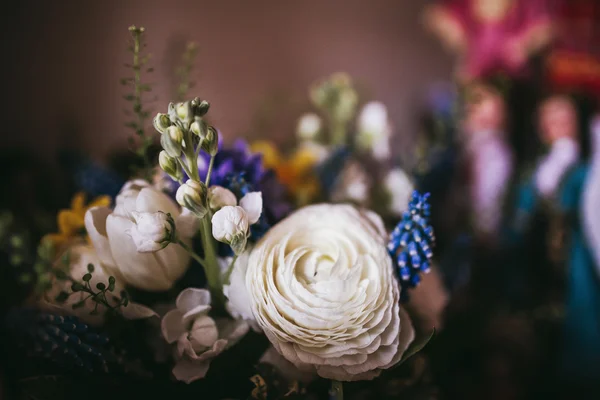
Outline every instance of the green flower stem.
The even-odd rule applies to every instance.
[[[211,156],[209,163],[207,174],[205,182],[206,187],[208,188],[209,186],[211,176],[214,163],[215,156]]]
[[[197,165],[197,161],[196,150],[193,146],[193,133],[188,129],[184,129],[184,139],[186,146],[184,151],[188,165],[188,175],[193,181],[200,182],[199,174]]]
[[[205,263],[205,261],[201,256],[194,252],[194,250],[184,242],[181,240],[177,239],[177,244],[178,244],[188,252],[192,258],[196,261],[206,270]]]
[[[331,118],[331,145],[337,146],[346,144],[346,130],[345,123],[335,118]]]
[[[233,270],[234,265],[239,255],[235,254],[229,266],[223,279],[223,284],[225,285],[229,283],[230,277]]]
[[[219,266],[217,260],[217,255],[215,247],[215,243],[212,236],[209,216],[208,214],[201,220],[202,228],[202,242],[205,255],[205,272],[207,279],[209,288],[212,294],[214,299],[224,304],[224,299],[223,297]]]
[[[187,165],[188,164],[181,159],[182,158],[177,157],[176,159],[182,167],[185,173],[186,173],[188,177],[190,177],[192,176],[190,170]]]
[[[330,400],[343,400],[343,386],[342,382],[336,380],[332,380],[331,383],[331,388],[329,392],[329,396]]]

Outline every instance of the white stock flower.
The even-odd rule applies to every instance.
[[[381,218],[369,211],[360,211],[349,205],[319,204],[301,209],[271,228],[250,254],[246,275],[246,283],[254,316],[270,341],[280,354],[300,369],[312,368],[323,378],[347,381],[371,379],[398,362],[414,338],[414,330],[409,316],[399,305],[400,291],[386,247],[385,231]]]
[[[173,243],[161,250],[151,253],[139,253],[131,233],[136,226],[135,213],[154,213],[158,212],[169,213],[175,220],[175,225],[179,227],[186,218],[195,218],[192,214],[181,215],[179,208],[167,195],[149,185],[146,181],[138,180],[126,183],[117,197],[114,211],[107,207],[94,207],[85,214],[85,224],[87,232],[98,254],[99,259],[108,273],[121,278],[124,283],[142,289],[150,291],[162,291],[170,289],[177,279],[181,277],[187,269],[190,258],[188,252],[179,245]],[[184,236],[180,231],[178,238],[184,241],[189,241],[189,237]]]
[[[347,163],[334,186],[331,196],[331,200],[336,203],[347,202],[352,202],[364,206],[370,199],[371,179],[362,165],[354,160]]]
[[[297,129],[297,133],[298,137],[302,140],[306,140],[311,141],[315,139],[318,135],[320,131],[322,126],[322,122],[320,117],[313,113],[307,113],[302,115],[298,121]]]
[[[388,206],[389,211],[395,215],[402,215],[403,212],[407,210],[410,198],[414,189],[412,182],[406,173],[401,168],[394,168],[388,172],[384,180],[384,186],[386,191],[390,197],[389,208]]]
[[[203,185],[190,179],[189,179],[177,189],[176,196],[176,200],[179,205],[188,209],[194,213],[199,218],[203,218],[207,211],[205,204],[206,189]]]
[[[215,211],[220,209],[226,206],[234,206],[237,204],[237,200],[234,194],[229,190],[223,187],[219,186],[211,186],[208,191],[209,206],[211,210]]]
[[[212,218],[212,235],[218,241],[229,244],[233,250],[235,254],[240,254],[245,248],[249,234],[249,226],[257,222],[262,212],[262,192],[250,192],[241,199],[239,206],[225,206],[215,213]]]
[[[187,288],[180,293],[176,301],[176,309],[167,312],[161,322],[161,330],[166,341],[170,344],[176,344],[175,355],[176,363],[172,371],[176,379],[188,383],[203,378],[208,371],[211,361],[222,352],[236,343],[248,332],[248,325],[243,321],[239,320],[235,321],[227,318],[214,320],[209,316],[211,297],[209,292],[204,289]]]
[[[105,305],[94,302],[85,291],[71,293],[72,281],[56,280],[46,297],[42,302],[43,307],[62,314],[73,315],[92,325],[99,325],[103,323],[105,312],[109,310]],[[88,273],[88,264],[92,264],[94,268],[89,284],[94,289],[98,283],[104,283],[107,287],[110,274],[104,269],[98,255],[93,247],[89,245],[77,244],[68,249],[70,262],[67,273],[74,280],[81,282],[84,275]],[[156,316],[155,312],[140,304],[131,302],[126,306],[121,307],[121,312],[126,319],[141,319]],[[119,276],[115,276],[115,285],[113,291],[106,291],[106,302],[112,306],[116,306],[119,302],[117,298],[125,287]],[[55,298],[62,291],[72,294],[62,303],[56,302]],[[73,309],[72,305],[85,299],[83,307]],[[63,265],[57,265],[57,269]],[[91,313],[96,309],[97,313]]]
[[[357,141],[358,145],[365,150],[370,150],[377,160],[383,160],[389,158],[390,152],[389,139],[391,135],[391,126],[388,118],[388,114],[385,105],[379,102],[370,102],[364,106],[358,118],[357,126],[358,130]]]
[[[249,256],[252,249],[248,248],[237,258],[234,264],[229,279],[229,283],[223,286],[223,293],[227,299],[226,308],[229,314],[236,319],[241,319],[247,322],[253,330],[259,332],[260,328],[257,323],[252,313],[252,308],[247,289],[245,285],[246,279],[246,273],[248,266]],[[233,259],[232,257],[218,259],[224,275],[229,268]]]
[[[142,212],[132,212],[135,224],[131,229],[131,236],[137,248],[137,252],[155,252],[164,248],[169,244],[174,232],[173,231],[174,227],[173,222],[166,213],[159,211],[154,213]]]

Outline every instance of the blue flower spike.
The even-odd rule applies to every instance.
[[[401,288],[401,301],[407,301],[409,290],[416,287],[421,282],[421,274],[430,272],[433,253],[432,249],[435,243],[434,229],[429,225],[431,210],[428,201],[430,194],[428,193],[421,195],[418,191],[414,191],[409,202],[407,211],[403,213],[402,219],[392,231],[388,245],[388,251],[397,267]]]

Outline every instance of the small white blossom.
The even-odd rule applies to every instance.
[[[384,180],[384,186],[386,191],[390,197],[389,206],[389,210],[395,215],[402,215],[403,212],[407,210],[409,201],[414,188],[410,179],[402,169],[398,168],[394,168],[388,172]]]
[[[261,192],[250,192],[241,199],[239,206],[232,205],[223,207],[212,216],[212,233],[214,238],[218,241],[229,244],[233,250],[235,254],[241,254],[245,248],[249,234],[249,226],[255,223],[259,220],[262,210],[263,205]]]
[[[155,252],[162,249],[168,245],[174,232],[174,224],[173,219],[165,213],[160,211],[152,213],[146,212],[134,212],[132,214],[135,224],[131,230],[131,236],[136,246],[138,252]]]
[[[206,191],[202,184],[189,179],[186,183],[180,186],[176,193],[176,200],[179,205],[188,209],[201,219],[207,212],[204,199],[206,194]]]
[[[211,186],[208,192],[209,206],[211,210],[216,211],[226,206],[234,206],[237,204],[237,200],[234,194],[229,190],[223,187],[219,186]]]
[[[307,113],[302,116],[298,121],[297,129],[297,133],[298,137],[302,140],[306,140],[311,141],[315,139],[318,135],[320,131],[322,126],[322,122],[319,116],[313,113]]]
[[[391,126],[388,118],[388,114],[385,105],[379,102],[369,102],[363,108],[358,119],[358,131],[357,142],[359,146],[366,150],[370,150],[377,160],[383,160],[389,158],[390,152],[389,139],[391,135]]]

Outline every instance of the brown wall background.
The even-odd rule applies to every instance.
[[[116,148],[126,146],[129,131],[123,127],[125,102],[122,98],[125,90],[117,81],[130,72],[121,65],[130,59],[125,49],[129,34],[126,27],[133,24],[147,28],[148,51],[154,55],[151,63],[156,69],[147,79],[154,84],[153,112],[164,111],[172,95],[172,71],[185,41],[194,39],[200,45],[194,75],[197,85],[191,96],[197,95],[211,102],[210,121],[225,134],[227,139],[244,134],[267,136],[283,141],[292,136],[296,118],[308,108],[307,87],[314,80],[339,70],[347,71],[368,91],[365,100],[378,99],[386,104],[397,129],[396,146],[411,138],[417,127],[417,112],[429,83],[450,78],[451,60],[435,39],[424,31],[419,20],[425,0],[384,0],[226,1],[13,1],[2,13],[2,41],[3,115],[1,147],[30,146],[42,157],[52,159],[55,149],[66,142],[77,145],[99,160]],[[270,104],[271,115],[262,126],[257,125],[256,113]],[[67,127],[78,135],[66,135]]]

